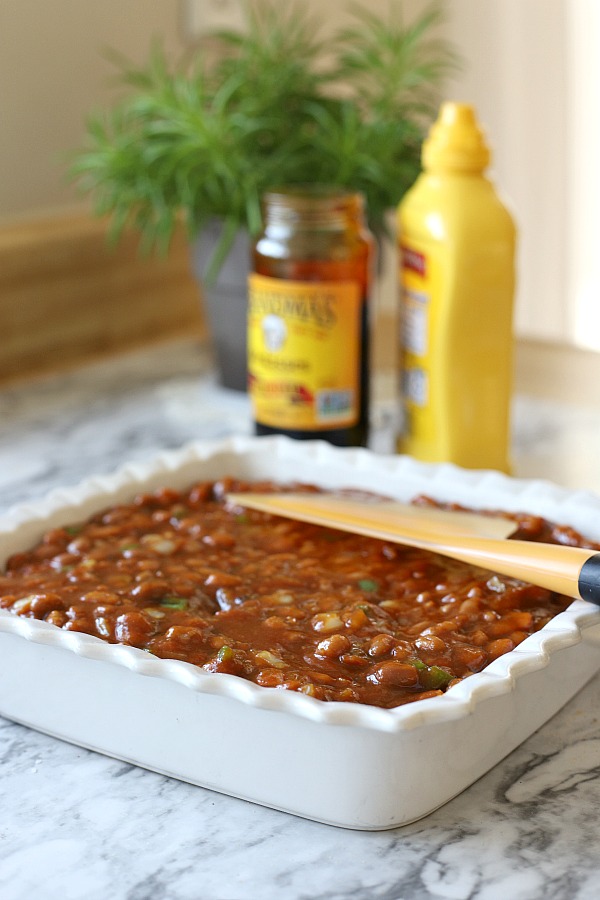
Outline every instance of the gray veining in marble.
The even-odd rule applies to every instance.
[[[324,826],[195,787],[87,751],[0,719],[0,900],[430,900],[595,900],[600,894],[600,723],[600,677],[596,677],[554,718],[472,787],[421,822],[388,832],[360,833]],[[5,388],[0,394],[0,511],[17,502],[34,500],[53,487],[72,484],[87,475],[114,470],[126,460],[143,458],[191,439],[220,436],[251,429],[246,397],[217,390],[207,377],[208,361],[202,349],[191,344],[160,347],[60,376]],[[517,399],[515,453],[517,474],[552,476],[568,486],[600,491],[600,476],[587,466],[583,441],[599,442],[600,417],[592,412],[564,409]],[[563,440],[565,421],[570,429],[569,441]]]

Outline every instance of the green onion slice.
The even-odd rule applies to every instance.
[[[421,660],[419,658],[415,658],[407,661],[412,665],[420,672],[428,669],[427,665]]]
[[[448,685],[452,679],[452,675],[439,666],[433,665],[419,672],[419,679],[423,687],[431,690],[442,689]]]
[[[358,581],[358,585],[363,591],[370,592],[374,592],[379,589],[379,585],[377,581],[370,579],[362,579]]]
[[[165,597],[160,600],[160,606],[172,609],[185,609],[188,604],[188,599],[181,597]]]

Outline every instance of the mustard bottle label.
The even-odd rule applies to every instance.
[[[432,380],[431,363],[432,321],[435,321],[437,299],[439,295],[439,277],[434,259],[421,248],[403,242],[400,249],[400,282],[402,291],[401,328],[402,370],[402,391],[405,407],[407,437],[426,440],[433,439],[433,422],[429,411],[432,403]]]
[[[333,427],[354,425],[359,419],[359,372],[361,291],[359,283],[352,281],[288,281],[252,273],[249,277],[248,318],[248,359],[249,391],[256,421],[269,427],[293,430],[325,430]]]

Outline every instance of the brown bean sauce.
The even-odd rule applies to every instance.
[[[235,674],[265,687],[298,691],[318,699],[356,702],[389,708],[441,693],[516,646],[569,605],[572,599],[428,552],[323,528],[233,506],[223,500],[227,491],[280,490],[282,485],[226,479],[212,483],[199,483],[182,492],[166,488],[100,512],[84,523],[52,530],[31,550],[11,556],[0,579],[0,606],[22,616],[44,620],[62,629],[88,633],[109,642],[133,645],[159,657],[183,660],[212,672]],[[573,530],[527,514],[511,514],[518,524],[514,538],[571,544],[600,549]],[[314,486],[293,484],[284,489],[316,491]],[[431,499],[419,498],[416,502],[435,505]]]

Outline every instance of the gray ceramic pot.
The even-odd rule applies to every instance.
[[[247,384],[247,280],[250,264],[250,241],[246,232],[240,232],[237,236],[215,282],[205,284],[205,275],[221,235],[221,224],[215,221],[206,226],[193,243],[191,250],[192,268],[195,276],[201,283],[205,311],[212,336],[219,382],[226,388],[245,392]]]

